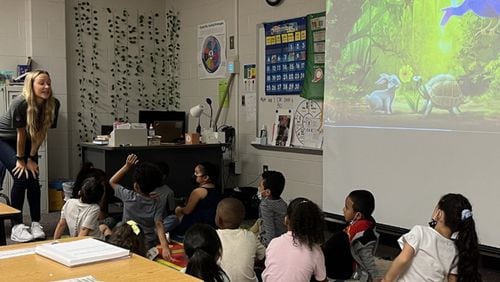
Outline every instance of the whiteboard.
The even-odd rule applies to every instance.
[[[375,128],[328,126],[325,129],[325,141],[323,149],[323,207],[326,212],[341,215],[345,197],[352,189],[363,188],[373,191],[376,201],[374,216],[378,223],[410,229],[414,225],[424,225],[429,221],[434,208],[441,196],[447,193],[463,193],[471,202],[480,244],[500,248],[498,217],[500,210],[499,170],[500,166],[500,134],[488,133],[430,130],[414,130],[391,128]]]

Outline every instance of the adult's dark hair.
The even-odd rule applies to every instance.
[[[163,181],[163,174],[157,166],[151,163],[147,162],[139,162],[136,166],[133,176],[134,182],[136,182],[139,186],[140,191],[145,194],[149,194],[151,192],[156,188],[162,185]]]
[[[223,282],[226,275],[217,262],[222,254],[222,244],[216,231],[210,226],[206,224],[195,224],[186,231],[184,241],[184,246],[185,252],[189,260],[187,266],[186,273],[202,279],[204,281],[211,281]]]
[[[324,241],[324,215],[321,209],[313,202],[306,198],[300,197],[291,201],[287,209],[287,215],[289,228],[292,232],[293,240],[307,246],[311,249],[316,245],[321,245]]]
[[[360,212],[365,218],[369,218],[372,214],[375,208],[375,200],[373,195],[370,191],[364,190],[355,190],[351,192],[350,192],[348,196],[348,198],[350,198],[353,203],[353,210],[356,212]]]
[[[208,176],[209,178],[209,182],[217,185],[218,183],[218,170],[217,166],[210,162],[202,162],[198,164],[200,170],[204,176]]]
[[[437,208],[444,212],[445,221],[445,225],[450,228],[452,232],[458,232],[458,236],[455,241],[455,244],[458,250],[458,281],[471,282],[481,281],[481,276],[478,270],[479,256],[478,243],[478,239],[475,227],[475,222],[472,215],[472,207],[468,199],[460,194],[454,194],[450,193],[443,196],[438,203]]]
[[[156,164],[162,173],[163,174],[163,178],[162,181],[165,185],[168,178],[170,172],[170,168],[169,166],[166,162],[162,161],[158,162]]]
[[[265,189],[269,189],[273,198],[280,198],[285,186],[285,179],[282,173],[277,171],[266,171],[262,173],[262,175],[263,185]]]
[[[107,241],[112,244],[129,250],[132,252],[145,257],[147,252],[145,242],[145,238],[144,233],[141,227],[137,224],[138,229],[139,227],[139,234],[135,234],[133,228],[128,224],[124,222],[119,222],[113,230],[112,234]]]
[[[84,203],[91,204],[99,204],[101,201],[104,195],[105,187],[104,185],[105,184],[93,177],[86,178],[83,182],[80,194],[81,201]]]

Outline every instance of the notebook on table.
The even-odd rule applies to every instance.
[[[35,253],[43,256],[69,267],[108,260],[127,257],[129,256],[129,250],[106,243],[106,242],[91,238],[68,242],[58,243],[50,243],[39,245],[35,248]]]

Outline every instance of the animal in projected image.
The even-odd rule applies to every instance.
[[[446,25],[449,19],[453,16],[461,16],[470,11],[481,17],[490,18],[500,17],[500,0],[465,0],[461,5],[454,7],[453,6],[442,9],[444,13],[441,22],[441,26]]]
[[[371,111],[375,113],[379,113],[392,114],[392,105],[395,98],[395,90],[400,86],[401,82],[397,76],[393,74],[389,74],[382,73],[379,78],[375,83],[379,85],[387,84],[387,89],[377,90],[373,91],[372,93],[366,96],[366,100],[370,107]]]
[[[425,116],[430,114],[434,106],[438,108],[447,110],[451,113],[449,114],[458,115],[460,112],[459,106],[465,102],[465,98],[457,81],[454,76],[447,74],[440,74],[431,78],[427,83],[423,84],[421,76],[414,76],[413,79],[416,83],[417,89],[425,101],[423,110]]]

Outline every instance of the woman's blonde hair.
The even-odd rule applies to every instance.
[[[45,139],[48,129],[52,124],[55,117],[55,110],[56,104],[54,96],[53,98],[52,88],[50,88],[50,97],[42,104],[37,106],[36,97],[33,88],[34,81],[39,75],[44,74],[50,77],[49,72],[42,70],[36,70],[28,73],[25,79],[23,90],[23,95],[27,103],[27,128],[32,141],[42,141]]]

